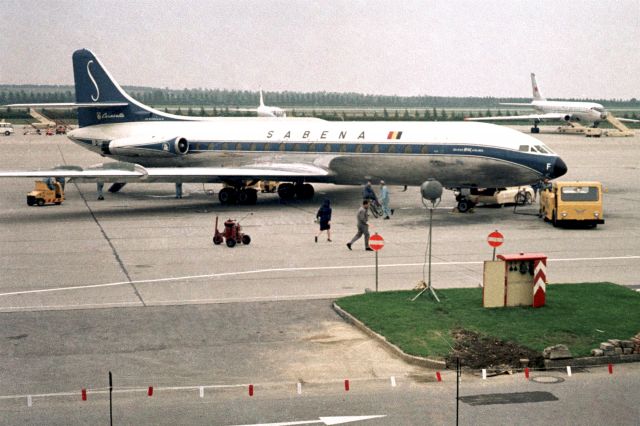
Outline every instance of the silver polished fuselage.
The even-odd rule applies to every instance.
[[[359,184],[368,179],[383,179],[393,185],[419,185],[430,177],[439,180],[445,187],[501,187],[532,183],[546,177],[552,178],[560,157],[552,153],[533,152],[530,147],[541,144],[537,139],[511,129],[483,123],[425,122],[331,122],[315,119],[226,119],[191,122],[141,122],[90,126],[74,130],[69,136],[75,142],[102,155],[121,161],[139,164],[145,167],[253,167],[289,164],[307,164],[327,170],[327,176],[310,176],[303,180],[310,182],[329,182],[337,184]],[[182,137],[188,141],[189,147],[187,154],[179,155],[162,149],[156,141]],[[112,153],[108,146],[123,146],[122,140],[141,141],[131,147],[132,152]],[[215,176],[199,176],[181,181],[221,181]]]

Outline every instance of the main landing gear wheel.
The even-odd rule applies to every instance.
[[[278,187],[277,191],[279,196],[282,200],[287,201],[291,200],[295,197],[295,193],[296,193],[294,185],[291,183],[283,183],[278,186]]]
[[[313,198],[315,191],[312,185],[307,183],[302,184],[282,183],[278,187],[277,191],[280,198],[284,201],[288,201],[296,198],[300,200],[308,200]]]
[[[232,204],[236,202],[237,196],[237,192],[234,188],[228,187],[226,187],[221,189],[218,196],[220,203],[224,205],[228,204]]]
[[[245,188],[238,191],[238,195],[237,199],[240,204],[251,205],[255,205],[257,202],[257,190],[250,188]]]
[[[530,129],[532,134],[538,134],[540,133],[540,129],[538,127],[538,123],[539,125],[540,121],[534,121],[534,127],[533,127]]]
[[[296,195],[298,199],[303,200],[308,200],[313,198],[314,194],[314,189],[312,185],[307,183],[303,184],[301,184],[295,185]]]

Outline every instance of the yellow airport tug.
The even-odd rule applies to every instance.
[[[61,183],[53,179],[47,179],[43,181],[35,181],[35,186],[34,190],[27,194],[27,204],[31,206],[35,205],[42,206],[46,204],[51,204],[60,205],[64,200],[64,189]]]
[[[555,227],[565,224],[581,225],[594,228],[599,224],[604,224],[602,186],[601,182],[590,181],[559,182],[555,181],[541,192],[539,216],[546,221],[550,221]]]

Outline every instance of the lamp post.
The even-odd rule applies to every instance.
[[[422,202],[429,212],[429,225],[428,248],[428,279],[426,287],[411,300],[414,301],[428,289],[439,303],[440,301],[432,287],[431,282],[432,232],[432,225],[433,211],[437,206],[440,203],[443,190],[442,185],[437,181],[431,178],[421,184]],[[423,281],[424,279],[424,268],[423,270]]]

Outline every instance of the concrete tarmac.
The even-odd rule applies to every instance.
[[[340,383],[345,377],[363,381],[414,376],[420,372],[388,355],[381,347],[342,322],[330,309],[330,299],[375,287],[374,256],[358,241],[351,252],[344,246],[355,232],[355,216],[360,200],[360,188],[317,185],[313,201],[282,204],[275,194],[260,194],[257,206],[222,207],[208,192],[220,190],[218,185],[184,184],[185,198],[175,199],[172,184],[130,184],[117,194],[106,193],[104,201],[96,201],[95,184],[67,184],[66,201],[61,206],[27,207],[26,194],[34,187],[32,179],[2,179],[0,189],[0,366],[4,396],[78,391],[81,386],[105,390],[106,371],[113,370],[119,385],[134,388],[154,383],[158,386],[245,385],[254,380],[261,383]],[[498,228],[506,238],[498,253],[539,252],[549,255],[548,276],[551,283],[608,281],[630,286],[640,284],[636,274],[640,263],[640,137],[591,139],[580,136],[540,134],[539,138],[563,157],[570,170],[563,180],[600,180],[606,185],[605,224],[595,229],[556,229],[536,217],[537,207],[521,208],[515,215],[512,208],[476,208],[472,214],[454,213],[455,200],[449,191],[434,214],[432,282],[436,288],[480,286],[483,261],[492,258],[486,235]],[[385,248],[379,253],[381,290],[413,288],[423,277],[428,226],[426,210],[421,203],[418,188],[390,188],[395,213],[391,220],[371,219],[372,230],[385,238]],[[1,170],[43,168],[58,164],[92,165],[104,160],[60,136],[17,135],[0,138],[0,166]],[[215,216],[240,219],[253,243],[231,249],[211,244]],[[312,219],[325,196],[333,201],[332,242],[312,240],[318,228]],[[1,403],[12,422],[27,419],[22,398],[17,409],[10,398]],[[331,406],[337,398],[322,391],[318,406]],[[275,422],[282,405],[271,402],[272,411],[265,418]],[[60,407],[60,420],[73,413],[67,405]],[[247,422],[260,416],[225,416]],[[86,417],[67,417],[72,424]],[[359,407],[371,408],[365,397]]]
[[[96,201],[95,184],[69,184],[63,206],[26,207],[25,196],[33,187],[32,179],[2,179],[0,215],[0,261],[3,271],[0,281],[0,311],[158,305],[322,298],[358,293],[375,286],[374,254],[365,252],[363,242],[357,241],[351,253],[344,245],[355,232],[355,215],[360,201],[360,188],[316,184],[317,194],[313,201],[281,204],[276,194],[260,194],[258,205],[223,207],[207,191],[220,189],[218,185],[185,185],[185,199],[174,199],[173,184],[130,184],[117,194],[107,193],[105,201]],[[496,228],[506,237],[497,253],[542,252],[549,256],[548,278],[551,283],[609,281],[626,285],[640,284],[635,271],[640,264],[640,138],[600,138],[542,134],[537,136],[562,156],[570,169],[564,180],[601,180],[607,189],[605,200],[605,225],[592,230],[576,229],[556,229],[536,217],[537,205],[521,209],[522,214],[513,214],[513,208],[476,208],[472,214],[454,213],[455,200],[448,190],[434,215],[432,283],[436,288],[480,286],[482,279],[482,262],[493,254],[485,239]],[[371,219],[371,229],[385,237],[385,247],[379,254],[379,289],[411,289],[423,278],[428,226],[426,210],[421,203],[418,188],[392,188],[391,199],[396,212],[391,220]],[[71,143],[63,136],[17,135],[0,140],[0,169],[49,167],[56,164],[95,164],[103,159]],[[211,245],[215,217],[239,219],[252,239],[251,245],[232,248]],[[312,222],[323,197],[333,200],[332,242],[312,242],[318,226]]]

